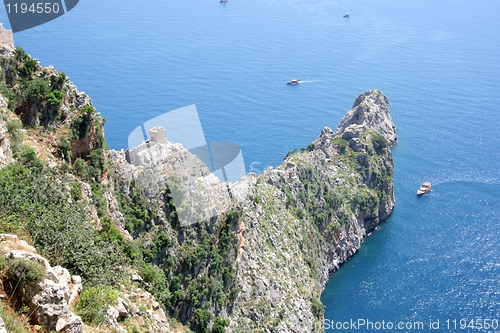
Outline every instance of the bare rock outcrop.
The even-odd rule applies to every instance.
[[[19,302],[28,306],[32,312],[32,319],[34,324],[39,325],[56,332],[67,333],[79,333],[83,332],[81,318],[72,313],[70,306],[74,306],[79,296],[82,289],[81,278],[78,276],[71,276],[67,269],[60,266],[50,266],[48,260],[36,253],[35,249],[24,241],[19,239],[14,235],[0,234],[0,245],[6,257],[11,258],[24,258],[38,263],[45,267],[46,276],[42,281],[23,284],[22,288],[15,291],[15,295],[19,298]],[[24,272],[15,272],[14,274],[21,274]]]
[[[235,302],[235,306],[227,312],[232,321],[227,332],[250,331],[298,333],[303,332],[322,332],[320,294],[324,289],[331,273],[335,271],[358,251],[367,235],[389,216],[394,206],[393,175],[393,158],[389,147],[398,140],[389,112],[387,99],[378,89],[359,95],[353,107],[341,121],[336,134],[327,126],[313,143],[314,148],[288,157],[278,169],[268,169],[254,181],[249,200],[244,202],[240,219],[240,254],[238,262],[238,284],[241,290]],[[387,139],[387,144],[380,139],[381,134]]]
[[[117,302],[113,305],[108,306],[105,322],[117,332],[127,332],[120,323],[126,320],[133,323],[137,326],[145,327],[148,332],[168,333],[171,332],[169,323],[165,313],[160,305],[149,292],[144,291],[140,289],[133,291],[123,290],[123,297],[119,297]],[[138,306],[139,303],[143,306]]]
[[[396,128],[391,117],[388,104],[389,104],[387,97],[378,89],[374,89],[361,94],[355,101],[352,108],[344,117],[340,122],[337,129],[337,132],[345,132],[348,127],[353,124],[368,126],[382,132],[390,145],[394,145],[397,141]]]
[[[13,161],[12,155],[12,151],[10,141],[7,135],[7,109],[8,101],[4,96],[0,95],[0,168]]]
[[[6,56],[11,55],[14,50],[14,41],[13,34],[12,30],[8,30],[4,28],[2,23],[0,23],[0,55],[5,57]]]

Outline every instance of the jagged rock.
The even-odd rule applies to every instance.
[[[10,57],[12,54],[14,50],[14,43],[13,34],[12,30],[8,30],[4,28],[2,23],[0,23],[0,55],[3,57]]]
[[[12,157],[12,151],[10,141],[7,136],[7,124],[6,120],[7,108],[8,102],[6,98],[0,94],[0,168],[14,161]],[[1,31],[1,25],[0,28]]]
[[[390,150],[375,152],[371,137],[381,132],[392,145],[397,139],[387,105],[387,100],[380,91],[374,90],[361,95],[353,108],[339,124],[337,134],[326,126],[315,141],[313,151],[290,156],[276,169],[266,170],[258,179],[258,186],[251,189],[252,198],[259,197],[258,204],[248,199],[242,206],[243,215],[240,219],[240,225],[248,226],[244,231],[244,249],[239,253],[237,281],[240,291],[232,308],[227,314],[232,321],[226,332],[261,330],[265,332],[301,333],[306,332],[323,332],[320,320],[313,314],[311,299],[319,296],[326,284],[331,273],[358,251],[365,237],[387,218],[394,205],[392,180],[377,190],[384,199],[376,201],[379,206],[369,211],[359,210],[356,205],[356,195],[361,191],[367,195],[371,195],[370,173],[393,174],[393,160]],[[330,211],[333,215],[337,210],[343,218],[339,226],[327,231],[330,217],[326,216],[312,222],[306,213],[312,207],[318,207],[319,212]],[[339,194],[339,187],[343,196],[342,200],[335,209],[329,209],[325,193]],[[337,137],[349,141],[350,154],[341,155],[333,143]],[[278,322],[275,328],[263,323]],[[320,229],[320,234],[315,234],[316,224]],[[359,165],[366,169],[367,175]]]
[[[71,276],[67,270],[59,266],[51,267],[47,259],[37,254],[35,249],[14,235],[8,235],[2,234],[0,237],[0,243],[6,256],[12,258],[25,258],[36,262],[44,266],[46,270],[46,278],[41,281],[23,285],[22,292],[19,296],[22,303],[28,305],[32,311],[32,318],[35,324],[40,325],[57,332],[68,333],[78,333],[82,332],[82,319],[71,312],[69,304],[74,303],[82,289],[81,280],[78,276]],[[20,271],[18,275],[23,274]]]
[[[348,127],[353,124],[368,126],[382,132],[391,146],[397,142],[397,136],[395,132],[396,129],[391,117],[388,105],[388,98],[378,89],[374,89],[360,95],[355,101],[353,107],[344,117],[338,125],[337,132],[345,132]]]
[[[170,326],[163,310],[155,299],[151,294],[138,288],[135,292],[124,290],[123,298],[119,298],[116,304],[108,307],[106,319],[107,323],[116,330],[121,332],[125,330],[120,326],[119,322],[128,318],[131,320],[141,318],[143,323],[148,326],[148,331],[153,332],[170,332]],[[152,309],[140,310],[136,304],[136,302],[143,305],[146,305]]]

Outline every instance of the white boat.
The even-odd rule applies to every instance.
[[[289,81],[288,80],[287,84],[291,85],[300,83],[300,80],[298,79],[293,79]]]
[[[429,182],[424,182],[417,191],[417,195],[422,195],[428,193],[431,189],[431,183]]]
[[[350,15],[351,14],[347,13],[342,16],[345,18],[346,18],[350,16]]]

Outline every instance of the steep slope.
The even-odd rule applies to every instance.
[[[336,270],[359,249],[364,238],[388,217],[394,205],[393,183],[393,161],[389,146],[389,140],[395,142],[395,128],[390,117],[386,99],[379,90],[372,90],[360,96],[340,124],[338,134],[326,127],[308,150],[288,157],[280,167],[267,171],[257,178],[249,201],[245,202],[242,208],[243,213],[239,220],[239,232],[242,243],[241,253],[238,262],[238,284],[242,291],[235,300],[235,305],[231,312],[231,327],[233,332],[247,331],[280,332],[322,332],[322,307],[319,298],[330,274]],[[371,119],[358,124],[357,119]],[[358,106],[362,104],[367,105],[362,111]],[[389,131],[377,131],[383,128]]]
[[[176,142],[148,142],[149,148],[140,155],[138,165],[128,163],[125,151],[107,151],[103,129],[104,120],[92,105],[90,98],[76,88],[66,76],[50,67],[44,68],[20,48],[14,49],[10,38],[0,38],[0,85],[0,233],[14,233],[34,245],[47,259],[68,269],[70,274],[82,276],[83,292],[76,309],[86,324],[118,331],[173,331],[177,323],[167,324],[163,311],[197,332],[322,332],[323,307],[320,296],[331,273],[358,251],[365,237],[389,216],[394,206],[393,177],[393,159],[390,148],[397,140],[386,97],[377,89],[361,94],[339,124],[336,133],[326,126],[314,142],[299,152],[289,154],[278,168],[266,170],[262,175],[250,174],[233,184],[221,183],[197,157]],[[191,210],[191,218],[198,216],[197,206],[203,206],[211,212],[219,212],[190,225],[183,224],[180,217]],[[194,200],[175,203],[175,191]],[[175,180],[183,180],[185,186],[180,191]],[[23,305],[19,302],[13,305],[13,310],[20,311]]]
[[[169,292],[163,300],[170,313],[184,322],[191,322],[191,328],[201,332],[221,318],[229,318],[228,332],[287,332],[322,331],[321,319],[323,308],[319,299],[329,275],[336,270],[359,249],[364,238],[388,217],[394,205],[393,182],[393,160],[390,147],[397,139],[389,111],[387,99],[380,90],[373,90],[361,95],[341,122],[337,134],[326,127],[315,141],[300,152],[287,157],[277,169],[266,170],[262,175],[251,174],[234,184],[228,185],[231,193],[246,193],[245,198],[232,206],[231,210],[214,218],[186,227],[180,226],[168,186],[170,176],[197,180],[197,190],[212,194],[212,201],[219,202],[221,185],[215,185],[200,161],[177,143],[153,143],[143,159],[148,162],[138,166],[127,163],[124,152],[110,152],[115,168],[116,187],[129,198],[142,192],[148,199],[151,216],[147,226],[134,227],[124,219],[134,237],[155,248],[150,261],[163,269]],[[179,167],[186,160],[191,160],[188,168]],[[158,234],[163,234],[165,241],[159,245]]]

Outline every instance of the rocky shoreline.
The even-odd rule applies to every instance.
[[[393,186],[394,162],[390,147],[398,142],[386,97],[378,88],[361,94],[334,131],[326,126],[315,141],[300,151],[288,155],[279,167],[266,169],[261,175],[249,174],[234,183],[221,183],[200,160],[181,145],[163,140],[148,143],[148,147],[137,151],[134,164],[128,162],[125,151],[107,150],[103,130],[104,120],[92,105],[90,98],[78,90],[71,81],[50,67],[44,69],[34,60],[30,75],[19,75],[25,66],[10,42],[0,46],[4,64],[4,76],[17,78],[22,84],[10,83],[5,90],[13,101],[0,95],[0,167],[14,163],[13,143],[17,134],[17,149],[29,150],[30,163],[50,171],[68,205],[82,205],[86,215],[81,223],[96,232],[97,238],[111,229],[124,250],[119,255],[130,259],[124,270],[132,280],[132,285],[126,288],[114,285],[120,301],[107,305],[105,320],[110,329],[126,332],[123,322],[142,323],[144,331],[170,332],[168,318],[189,326],[193,331],[234,333],[253,332],[284,333],[323,332],[323,307],[320,298],[330,275],[359,250],[364,239],[391,214],[395,202]],[[71,313],[82,287],[79,280],[61,267],[55,269],[61,277],[43,279],[36,288],[42,293],[49,293],[54,279],[76,287],[77,292],[59,293],[57,306],[63,306],[62,319],[40,320],[41,324],[61,332],[80,332],[86,329],[80,318]],[[30,103],[22,103],[9,111],[8,105],[22,94],[22,85],[36,81],[60,92],[60,104],[49,105],[45,95]],[[200,202],[216,214],[187,226],[180,223],[179,216]],[[172,194],[176,190],[171,179],[182,179],[188,189],[181,194],[191,196],[191,204],[175,205]],[[30,254],[22,255],[30,261],[39,257],[31,246]],[[55,271],[44,257],[42,261],[48,272]],[[30,136],[22,138],[27,131],[24,125],[29,125]],[[202,212],[192,209],[192,218]],[[42,308],[37,302],[28,306]]]

